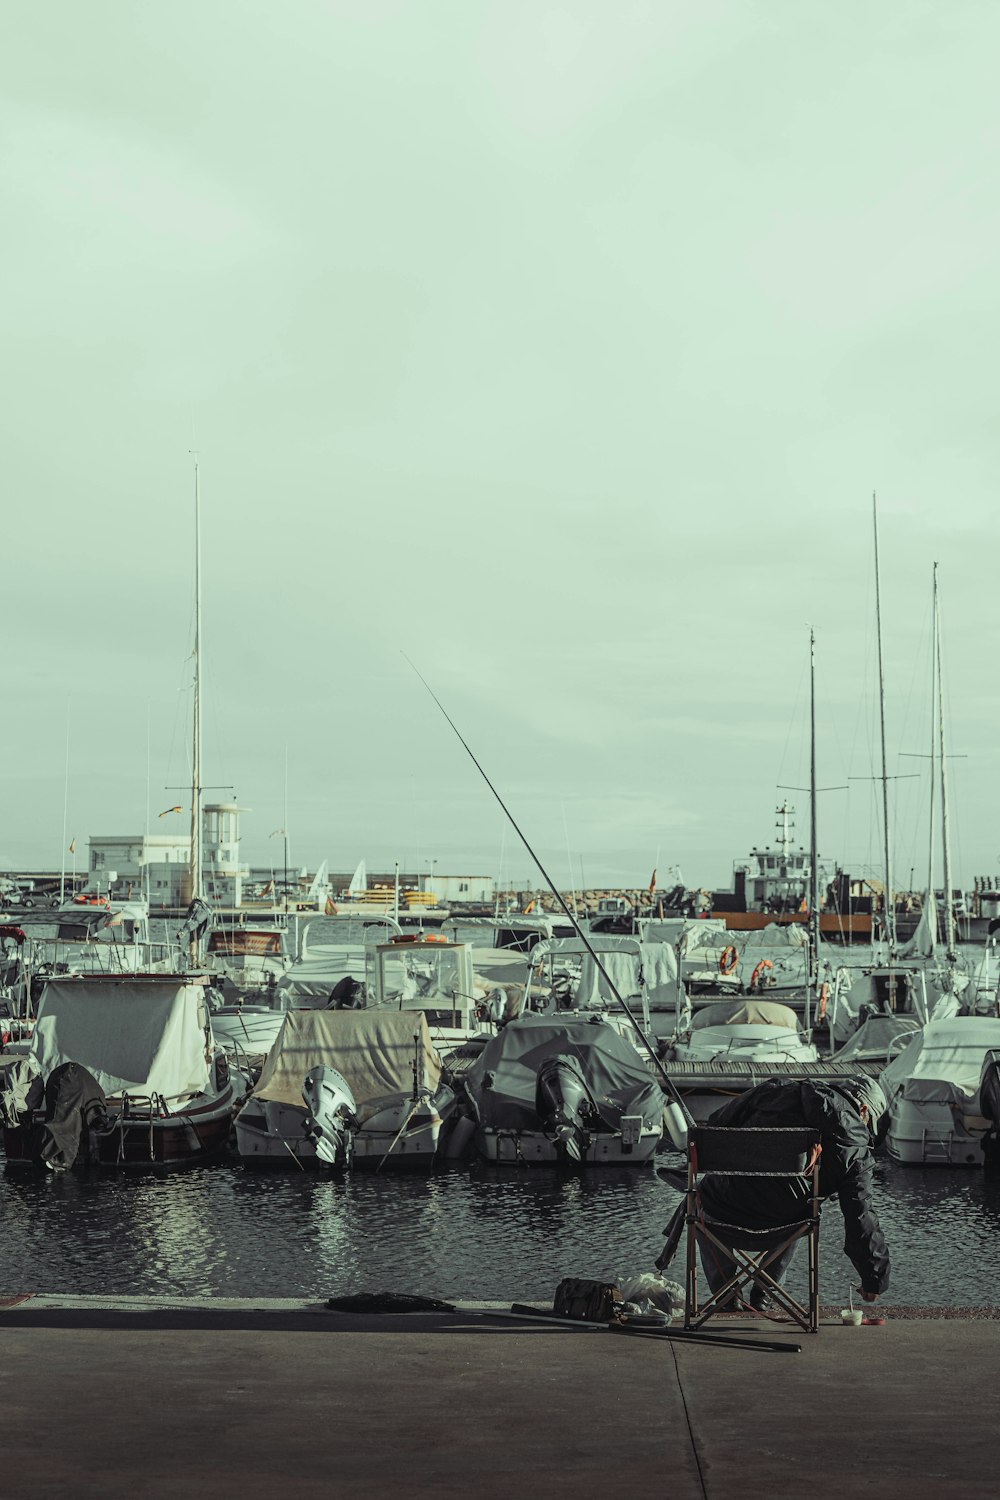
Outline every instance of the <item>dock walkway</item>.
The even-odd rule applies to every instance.
[[[994,1392],[1000,1382],[1000,1346],[994,1308],[957,1320],[941,1309],[936,1316],[858,1328],[828,1322],[813,1337],[780,1325],[727,1320],[725,1332],[801,1345],[801,1353],[724,1348],[505,1318],[491,1304],[460,1304],[454,1313],[366,1316],[330,1313],[322,1302],[32,1297],[6,1300],[0,1319],[4,1369],[2,1490],[5,1500],[186,1500],[231,1493],[248,1500],[294,1495],[299,1500],[502,1500],[539,1494],[549,1500],[632,1500],[650,1494],[678,1500],[749,1500],[800,1495],[990,1500],[997,1494]]]

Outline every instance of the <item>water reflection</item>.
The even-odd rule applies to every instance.
[[[454,1168],[429,1177],[252,1172],[226,1163],[173,1175],[2,1176],[3,1291],[315,1297],[387,1289],[441,1296],[509,1300],[550,1299],[559,1280],[568,1275],[616,1278],[651,1267],[678,1194],[648,1169],[597,1168],[566,1176],[542,1169]],[[983,1304],[993,1302],[1000,1271],[1000,1178],[975,1171],[906,1169],[882,1160],[877,1167],[878,1206],[894,1261],[890,1304]],[[842,1254],[842,1222],[835,1202],[824,1210],[820,1276],[824,1300],[840,1304],[856,1275]],[[799,1265],[791,1280],[802,1288],[805,1266]],[[670,1274],[680,1280],[681,1264],[676,1260]]]

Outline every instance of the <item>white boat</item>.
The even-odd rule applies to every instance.
[[[286,1014],[282,1031],[267,1057],[258,1084],[235,1120],[237,1145],[241,1159],[255,1164],[330,1161],[346,1166],[352,1159],[359,1164],[429,1165],[437,1146],[437,1135],[454,1102],[449,1090],[441,1088],[441,1063],[423,1016],[405,1012],[363,1011],[291,1011]],[[437,1125],[425,1130],[420,1105],[424,1096],[435,1105]],[[335,1103],[323,1105],[324,1073],[336,1072]],[[350,1119],[341,1114],[333,1130],[330,1119],[344,1106]],[[415,1061],[419,1050],[419,1082],[415,1081]],[[328,1144],[318,1155],[317,1142]]]
[[[901,1163],[913,1165],[982,1166],[984,1161],[983,1140],[990,1126],[980,1099],[980,1084],[985,1060],[991,1049],[1000,1048],[1000,1019],[958,1015],[947,1020],[931,1021],[916,1033],[906,1048],[883,1071],[879,1079],[889,1103],[889,1122],[886,1143],[888,1154]]]
[[[639,1165],[649,1161],[662,1137],[666,1095],[635,1047],[602,1017],[531,1015],[515,1019],[487,1042],[460,1082],[474,1125],[475,1148],[484,1159],[498,1165]]]
[[[813,1062],[819,1060],[819,1052],[806,1033],[801,1030],[796,1012],[786,1005],[747,997],[739,1000],[714,1002],[694,1011],[689,1022],[675,1037],[669,1050],[674,1061],[686,1062],[738,1060],[757,1063],[780,1062]]]
[[[434,1045],[442,1054],[485,1032],[490,1034],[507,1013],[508,997],[502,988],[477,981],[473,969],[471,944],[451,942],[436,934],[399,934],[390,943],[378,944],[367,951],[366,980],[368,1010],[420,1014],[425,1018]]]
[[[203,1160],[227,1147],[234,1110],[250,1085],[211,1041],[203,977],[187,974],[125,975],[73,975],[50,980],[43,991],[26,1059],[32,1071],[46,1084],[57,1069],[73,1063],[87,1070],[104,1094],[108,1125],[93,1142],[95,1156],[102,1164],[175,1166]],[[7,1162],[34,1160],[33,1127],[47,1124],[47,1112],[38,1108],[3,1133]]]

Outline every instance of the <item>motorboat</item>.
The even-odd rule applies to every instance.
[[[659,1018],[664,1029],[671,1029],[679,997],[677,958],[670,944],[644,941],[633,935],[601,933],[586,936],[557,937],[539,942],[532,951],[532,971],[524,992],[521,1010],[602,1018],[631,1038],[635,1028],[620,1002],[624,1001],[647,1038],[655,1032],[654,1018]]]
[[[226,1003],[268,993],[291,965],[288,918],[283,912],[259,913],[238,911],[231,914],[217,914],[208,936],[200,963],[221,991]]]
[[[272,976],[274,983],[227,999],[219,990],[212,997],[212,1026],[215,1037],[235,1058],[257,1068],[277,1039],[289,1010],[351,1008],[364,1003],[366,952],[371,945],[402,930],[392,918],[374,915],[316,917],[303,924],[301,954]]]
[[[90,1158],[106,1166],[146,1165],[175,1166],[206,1160],[226,1149],[234,1111],[250,1085],[213,1042],[209,1025],[204,975],[150,974],[58,976],[45,983],[26,1055],[27,1066],[45,1085],[56,1071],[71,1063],[87,1071],[104,1095],[106,1124],[90,1141]],[[47,1111],[35,1105],[22,1111],[8,1109],[3,1138],[8,1164],[34,1161],[33,1130],[46,1125]]]
[[[450,942],[437,933],[398,934],[388,943],[377,944],[367,950],[366,973],[366,1005],[371,1010],[422,1014],[427,1022],[434,1045],[442,1053],[449,1052],[471,1038],[490,1032],[511,1013],[511,1000],[504,988],[476,979],[470,943]]]
[[[890,1156],[905,1165],[981,1166],[984,1162],[984,1138],[991,1127],[980,1097],[981,1080],[990,1051],[1000,1048],[1000,1018],[957,1016],[942,1020],[932,1020],[915,1032],[907,1047],[881,1072],[880,1081],[889,1103],[889,1122],[885,1145]]]
[[[662,1137],[666,1095],[635,1047],[602,1016],[521,1015],[487,1042],[460,1080],[463,1097],[474,1126],[475,1150],[488,1161],[500,1165],[639,1165],[649,1161]]]
[[[436,1153],[441,1129],[454,1107],[454,1093],[441,1079],[441,1065],[425,1016],[408,1012],[358,1010],[354,1011],[288,1011],[280,1034],[265,1061],[258,1083],[236,1118],[237,1147],[242,1161],[256,1165],[324,1162],[331,1165],[430,1166]]]
[[[819,1060],[819,1051],[801,1027],[795,1011],[788,1006],[772,1001],[747,997],[742,999],[710,1003],[693,1011],[688,1022],[677,1034],[671,1044],[670,1053],[673,1060],[684,1062],[700,1062],[739,1059],[750,1062],[813,1062]]]

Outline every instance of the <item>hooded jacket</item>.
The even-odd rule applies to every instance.
[[[845,1253],[858,1272],[864,1292],[881,1293],[888,1289],[890,1265],[887,1247],[872,1200],[874,1156],[871,1137],[853,1102],[834,1085],[771,1079],[735,1099],[710,1116],[708,1124],[729,1127],[806,1127],[819,1133],[821,1141],[819,1188],[822,1199],[838,1197],[845,1224]],[[800,1214],[811,1191],[808,1179],[708,1176],[701,1183],[701,1199],[707,1217],[757,1230],[791,1222]]]

